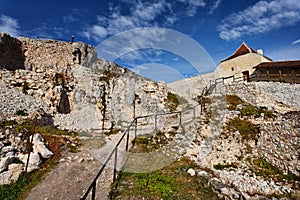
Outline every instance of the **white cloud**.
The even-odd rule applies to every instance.
[[[300,39],[297,40],[291,43],[293,44],[291,45],[295,45],[300,43]]]
[[[300,45],[293,45],[284,48],[278,49],[273,49],[268,53],[268,57],[272,58],[274,61],[283,60],[300,60],[300,53],[299,55],[300,49]]]
[[[211,15],[212,14],[218,9],[220,5],[222,0],[216,0],[212,6],[211,7],[209,12],[207,13]]]
[[[191,17],[195,15],[199,7],[204,7],[206,5],[204,1],[205,0],[178,0],[176,1],[181,2],[187,4],[187,8],[186,12],[187,16],[190,16]]]
[[[300,0],[273,0],[271,1],[260,1],[242,11],[237,12],[232,14],[228,17],[224,19],[218,27],[219,35],[220,38],[226,40],[230,40],[239,38],[245,35],[252,35],[264,33],[284,27],[293,25],[300,22]]]
[[[167,2],[167,0],[156,0],[152,1],[134,0],[127,1],[121,1],[121,4],[117,5],[110,3],[108,8],[109,14],[105,16],[101,15],[97,16],[97,23],[93,25],[87,26],[81,34],[91,40],[98,42],[104,39],[108,36],[114,35],[120,32],[136,28],[145,27],[154,27],[158,26],[163,27],[169,27],[178,21],[180,17],[189,17],[193,16],[197,12],[198,8],[203,7],[207,4],[202,0],[178,0],[171,2]],[[182,9],[180,13],[175,13],[173,9],[177,6],[180,6]],[[122,12],[122,8],[123,4],[130,8],[126,13]],[[64,20],[72,20],[74,19],[70,16]],[[100,32],[101,33],[96,33],[98,27]]]
[[[18,36],[19,34],[19,30],[18,30],[20,27],[18,22],[19,21],[11,17],[5,15],[1,15],[0,18],[0,31],[3,32],[9,33],[12,36]]]

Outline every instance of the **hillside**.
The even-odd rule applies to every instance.
[[[207,74],[174,82],[167,85],[147,79],[113,63],[97,58],[97,53],[94,47],[78,42],[73,43],[50,40],[39,40],[27,38],[14,38],[1,32],[0,49],[0,98],[0,148],[1,152],[0,165],[0,179],[4,185],[0,190],[0,195],[7,195],[4,190],[11,191],[10,197],[25,190],[19,198],[24,199],[78,199],[83,196],[108,156],[112,157],[97,182],[95,189],[97,199],[273,199],[299,199],[300,195],[300,84],[268,82],[227,82],[214,85],[202,97],[202,91],[210,80],[214,80],[214,73]],[[28,173],[25,172],[28,149],[31,154]],[[30,186],[31,175],[38,176],[38,182]],[[120,175],[113,181],[113,173]]]

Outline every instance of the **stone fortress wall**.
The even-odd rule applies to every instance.
[[[97,58],[97,52],[95,48],[86,44],[79,42],[74,43],[49,40],[40,40],[25,38],[15,38],[11,37],[4,33],[0,35],[0,50],[1,81],[8,87],[16,89],[33,97],[36,102],[44,105],[38,109],[16,105],[12,110],[25,109],[30,113],[38,110],[40,115],[50,115],[54,121],[54,125],[58,125],[62,128],[74,129],[78,130],[85,129],[100,129],[104,105],[106,110],[106,121],[105,126],[108,128],[112,126],[111,121],[117,124],[133,120],[133,101],[139,100],[136,106],[136,113],[143,115],[153,112],[157,109],[160,111],[168,110],[165,100],[167,96],[168,91],[164,83],[157,83],[153,81],[139,76],[134,73],[115,64]],[[8,113],[1,110],[0,117],[5,118]]]

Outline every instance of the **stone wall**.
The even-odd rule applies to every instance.
[[[24,69],[24,61],[25,59],[23,50],[21,42],[15,38],[9,36],[8,34],[4,33],[0,33],[0,69],[3,68],[9,70]]]
[[[285,113],[286,112],[300,109],[300,84],[295,84],[272,82],[237,82],[231,83],[226,85],[226,89],[227,93],[232,93],[236,94],[244,100],[252,104],[260,106],[265,106],[271,110],[274,110],[281,113]]]
[[[106,128],[110,128],[115,124],[132,121],[134,114],[133,104],[135,104],[136,115],[143,115],[155,112],[156,108],[160,112],[168,110],[165,100],[167,96],[168,91],[165,84],[155,82],[137,75],[129,70],[112,63],[97,58],[97,52],[95,48],[86,44],[78,42],[73,43],[50,40],[40,40],[25,38],[21,38],[15,39],[5,34],[4,36],[10,38],[11,43],[18,43],[24,53],[23,62],[23,69],[6,67],[0,70],[1,80],[5,83],[7,87],[13,87],[21,92],[32,97],[37,101],[44,103],[40,108],[53,117],[55,125],[68,129],[97,129],[101,128],[102,121],[105,112],[105,124]],[[16,53],[14,49],[4,46],[0,51],[10,52],[12,55]],[[7,62],[1,58],[4,66]],[[15,59],[9,56],[10,60]]]
[[[278,118],[274,121],[265,122],[260,125],[260,135],[258,143],[259,150],[264,158],[275,166],[278,167],[286,172],[290,172],[299,176],[300,174],[300,164],[299,160],[300,156],[300,148],[299,150],[300,142],[300,112],[294,112],[296,113],[287,114],[282,117]]]
[[[267,82],[239,82],[237,83],[233,83],[226,85],[227,92],[230,93],[236,94],[245,101],[257,106],[265,106],[272,110],[276,117],[275,119],[265,120],[260,125],[260,134],[257,146],[262,156],[268,161],[287,172],[291,172],[297,175],[300,175],[300,164],[299,160],[300,152],[299,148],[300,144],[300,88],[300,84],[296,84]]]

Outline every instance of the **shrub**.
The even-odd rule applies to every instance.
[[[228,109],[231,110],[236,110],[237,106],[238,105],[244,103],[244,101],[239,97],[235,94],[227,94],[226,97],[226,101],[229,105]]]
[[[178,98],[179,97],[175,94],[171,92],[168,92],[166,101],[167,105],[172,111],[176,110],[179,104],[180,104]]]
[[[29,89],[29,86],[27,82],[24,82],[22,86],[22,93],[24,94],[28,94],[27,90]]]
[[[16,111],[16,115],[19,116],[28,116],[27,110],[25,109],[20,109]]]
[[[273,117],[273,113],[266,108],[267,107],[262,107],[258,108],[254,106],[250,105],[246,106],[241,109],[240,108],[241,116],[253,116],[257,118],[261,116],[262,112],[264,115],[264,117],[269,118]]]
[[[242,137],[242,140],[247,140],[254,139],[254,140],[256,139],[259,132],[259,126],[255,125],[250,121],[246,120],[243,120],[239,118],[233,118],[235,119],[231,119],[228,123],[228,125],[238,130]]]

